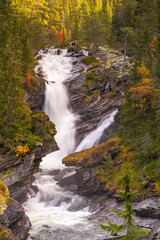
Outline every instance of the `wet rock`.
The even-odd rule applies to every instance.
[[[73,53],[73,57],[78,57],[83,56],[79,53],[75,53],[74,55]]]
[[[78,45],[74,42],[73,41],[67,51],[67,53],[73,52],[76,53],[80,51],[78,50],[80,50]]]
[[[12,197],[21,203],[25,201],[27,193],[32,184],[34,180],[33,174],[37,172],[39,169],[39,165],[41,161],[41,157],[43,157],[50,152],[51,149],[47,147],[43,149],[42,145],[41,147],[38,147],[33,151],[29,153],[25,156],[21,158],[14,155],[13,156],[1,155],[0,158],[0,177],[3,181],[8,187]],[[51,146],[55,148],[52,150],[58,150],[57,145],[53,144],[55,145]]]
[[[43,50],[43,53],[46,54],[49,52],[49,49],[47,48]]]
[[[74,53],[75,51],[76,50],[72,47],[69,47],[67,51],[67,53]]]
[[[59,171],[59,172],[54,178],[55,181],[60,181],[60,180],[73,174],[74,168],[64,168],[63,170]]]
[[[61,49],[57,49],[57,55],[60,55],[61,53]]]
[[[119,148],[118,147],[118,140],[112,139],[107,142],[103,143],[102,144],[97,146],[90,149],[85,150],[71,154],[63,159],[62,162],[67,166],[73,166],[85,168],[90,168],[96,166],[102,162],[103,161],[104,161],[106,156],[110,156],[110,158],[112,158],[112,154],[111,150]]]
[[[151,198],[152,199],[147,199],[141,202],[134,207],[134,210],[136,214],[137,215],[141,217],[147,218],[160,219],[160,199],[158,198],[153,199]]]
[[[114,237],[110,237],[103,239],[106,240],[114,240],[121,239],[125,236],[118,236],[120,237],[116,236],[112,236]]]
[[[21,219],[11,226],[10,228],[15,237],[15,239],[20,240],[25,240],[27,239],[27,235],[28,236],[30,235],[28,234],[31,227],[31,224],[29,219],[28,216],[24,215]]]
[[[1,182],[0,187],[0,210],[4,205],[4,196],[7,201],[5,202],[6,206],[7,207],[3,208],[3,212],[1,211],[0,212],[0,239],[3,240],[26,240],[26,239],[28,235],[31,224],[29,219],[25,214],[23,207],[17,202],[13,199],[8,196],[8,194],[9,193],[7,187],[3,184]],[[8,192],[6,195],[6,188]]]
[[[69,51],[66,55],[66,57],[70,57],[74,55],[74,52],[72,50],[70,53]]]
[[[31,191],[32,191],[36,194],[37,194],[39,190],[37,186],[36,185],[32,185],[31,187]]]
[[[76,174],[76,173],[70,176],[66,177],[65,177],[59,180],[58,184],[62,187],[64,187],[68,185],[75,184],[73,185],[77,185],[79,181],[78,182],[78,178]]]
[[[77,64],[78,60],[78,58],[77,57],[73,57],[72,60],[73,65]]]
[[[19,220],[24,214],[24,210],[22,206],[17,202],[14,200],[10,198],[9,200],[8,198],[7,208],[4,213],[4,214],[0,216],[0,222],[3,226],[8,227],[9,227]]]
[[[52,170],[48,172],[48,175],[55,176],[59,174],[61,170],[59,169],[54,169],[56,170]]]

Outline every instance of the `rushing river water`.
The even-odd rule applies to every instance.
[[[72,64],[71,58],[65,57],[66,53],[66,49],[62,51],[61,55],[56,55],[56,50],[50,50],[47,54],[40,52],[42,58],[39,62],[39,66],[43,72],[45,80],[47,81],[46,86],[45,105],[44,109],[56,126],[57,134],[55,138],[60,150],[52,153],[46,156],[41,163],[40,168],[40,172],[36,174],[36,180],[34,183],[38,188],[38,193],[30,195],[27,201],[24,205],[27,214],[30,218],[32,226],[30,239],[43,240],[100,240],[105,235],[94,218],[91,209],[88,205],[86,199],[69,192],[67,192],[57,185],[54,179],[54,171],[63,169],[64,167],[61,162],[64,157],[73,152],[89,148],[96,145],[104,130],[107,127],[113,122],[116,111],[107,116],[101,121],[96,130],[89,134],[80,144],[75,151],[75,123],[77,116],[75,116],[71,110],[67,90],[63,83],[71,76]]]

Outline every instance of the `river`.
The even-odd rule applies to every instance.
[[[92,203],[92,206],[88,204],[87,198],[81,197],[65,190],[58,186],[55,180],[55,175],[56,171],[62,171],[65,167],[62,163],[62,159],[69,154],[73,152],[89,148],[97,144],[105,128],[107,128],[114,120],[117,110],[106,116],[99,124],[96,129],[85,137],[77,148],[75,148],[75,138],[76,128],[75,122],[78,117],[72,112],[66,87],[65,87],[64,82],[71,77],[72,63],[72,59],[69,57],[65,57],[66,53],[66,50],[62,50],[60,55],[57,55],[57,50],[49,50],[46,54],[42,51],[38,54],[42,57],[37,68],[41,68],[46,82],[45,105],[44,110],[49,116],[51,121],[55,123],[57,133],[55,138],[60,150],[52,153],[43,158],[43,160],[40,165],[40,172],[35,175],[36,179],[34,183],[38,188],[38,193],[33,193],[28,196],[28,199],[24,206],[26,213],[30,218],[32,225],[29,239],[44,240],[97,240],[104,239],[105,233],[99,226],[95,212],[97,208]]]

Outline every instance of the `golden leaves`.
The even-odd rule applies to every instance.
[[[154,99],[155,95],[158,90],[155,87],[155,85],[152,78],[150,78],[150,71],[144,66],[143,61],[141,65],[137,68],[142,77],[140,83],[135,86],[131,87],[129,91],[133,94],[131,98],[135,101],[134,102],[132,105],[133,108],[139,108],[143,111],[145,111],[152,108],[153,107]]]
[[[17,146],[16,150],[15,150],[17,158],[19,156],[25,155],[28,151],[29,153],[29,148],[27,144],[24,146]]]

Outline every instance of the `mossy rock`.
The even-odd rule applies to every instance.
[[[7,186],[0,180],[0,215],[3,215],[4,211],[7,209],[8,205],[8,199],[10,194],[9,193]]]
[[[48,115],[44,114],[46,113],[42,111],[36,111],[31,114],[33,119],[38,120],[44,122],[45,121],[49,121],[49,119]]]
[[[152,162],[146,166],[145,167],[143,170],[144,174],[147,176],[151,179],[155,181],[160,180],[160,161],[158,160],[156,160]]]
[[[8,198],[3,195],[0,194],[0,215],[3,215],[8,206]]]
[[[98,90],[94,92],[91,92],[91,94],[88,93],[88,95],[84,96],[82,99],[83,102],[90,102],[94,99],[98,98],[100,95],[100,90]]]
[[[48,115],[47,115],[42,111],[36,111],[32,113],[32,131],[34,135],[31,137],[27,143],[30,149],[35,149],[33,148],[37,146],[37,143],[43,145],[44,147],[45,143],[45,142],[54,141],[54,136],[55,136],[57,132],[56,131],[55,126],[49,119]]]
[[[90,56],[85,58],[82,60],[83,63],[88,66],[89,65],[94,63],[94,64],[98,63],[98,59],[97,61],[96,57]]]
[[[0,180],[0,194],[6,197],[9,197],[10,195],[9,191],[6,185]]]
[[[93,72],[89,72],[86,74],[86,78],[89,79],[94,79],[95,78],[95,74]]]
[[[83,151],[71,154],[65,158],[64,158],[62,162],[67,166],[86,167],[90,167],[98,165],[100,162],[104,161],[107,154],[109,154],[110,151],[118,147],[119,143],[119,139],[115,138],[108,141],[90,149],[84,150]]]

